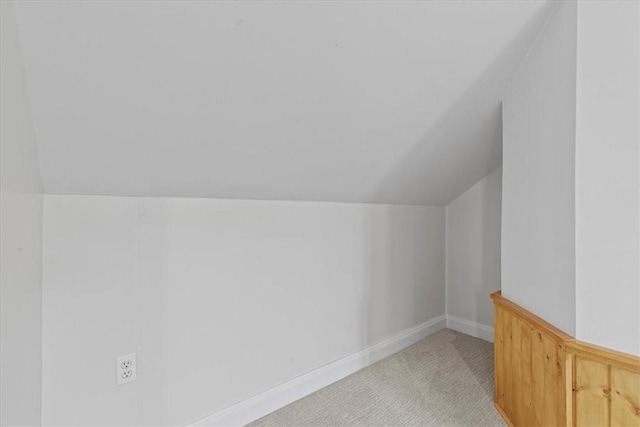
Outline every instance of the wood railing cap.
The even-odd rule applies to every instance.
[[[640,373],[640,357],[630,354],[599,346],[578,340],[574,340],[566,344],[568,351],[579,356],[595,360],[625,369],[632,372]]]
[[[502,296],[501,290],[489,294],[495,304],[508,310],[520,317],[524,318],[536,326],[541,328],[554,336],[566,346],[567,350],[571,353],[579,356],[596,360],[619,367],[634,372],[640,372],[640,357],[630,354],[610,349],[578,340],[556,327],[547,322],[543,319]]]
[[[494,303],[512,312],[517,315],[526,319],[533,324],[541,328],[551,335],[555,336],[557,340],[567,342],[575,339],[575,338],[549,323],[543,319],[518,305],[508,299],[503,297],[501,291],[497,291],[490,294],[490,295]]]

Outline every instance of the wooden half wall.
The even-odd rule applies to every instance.
[[[500,291],[491,295],[494,305],[495,406],[509,426],[629,426],[640,427],[640,358],[578,341],[542,319],[501,296]]]

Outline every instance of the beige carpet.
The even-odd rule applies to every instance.
[[[412,346],[256,421],[251,426],[373,426],[377,425],[396,426],[501,426],[505,425],[493,406],[493,344],[445,328]]]

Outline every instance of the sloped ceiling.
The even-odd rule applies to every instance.
[[[445,205],[501,162],[500,99],[549,12],[550,3],[533,1],[317,2],[162,2],[158,1],[66,2],[18,2],[19,27],[46,193],[58,193],[300,200]]]

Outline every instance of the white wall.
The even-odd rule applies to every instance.
[[[575,211],[574,202],[575,178],[576,35],[576,2],[559,2],[503,99],[503,129],[502,270],[502,285],[503,295],[570,334],[575,334]]]
[[[578,11],[577,94],[576,195],[576,294],[577,338],[603,346],[640,355],[640,206],[639,202],[640,184],[640,110],[639,106],[640,90],[640,2],[591,1],[579,3]]]
[[[487,339],[492,339],[490,331],[493,326],[493,306],[488,294],[501,288],[500,254],[502,177],[502,167],[499,167],[481,180],[446,207],[446,216],[447,314],[450,318],[449,326]]]
[[[233,201],[198,199],[159,199],[46,195],[45,199],[44,286],[44,353],[43,418],[44,424],[184,424],[212,413],[325,364],[379,342],[396,333],[444,314],[445,272],[445,208],[300,202]],[[116,388],[113,369],[114,357],[137,350],[140,369],[138,382]],[[53,369],[71,362],[77,366],[74,371]]]
[[[42,190],[35,139],[30,110],[14,12],[12,3],[3,1],[0,4],[1,83],[0,154],[1,185],[0,190],[0,302],[1,319],[0,368],[2,374],[0,407],[0,425],[35,425],[40,423],[41,379],[41,349],[42,245]]]
[[[640,3],[621,1],[593,1],[589,2],[559,2],[503,101],[504,129],[504,166],[502,261],[503,294],[581,340],[633,354],[640,353]]]

